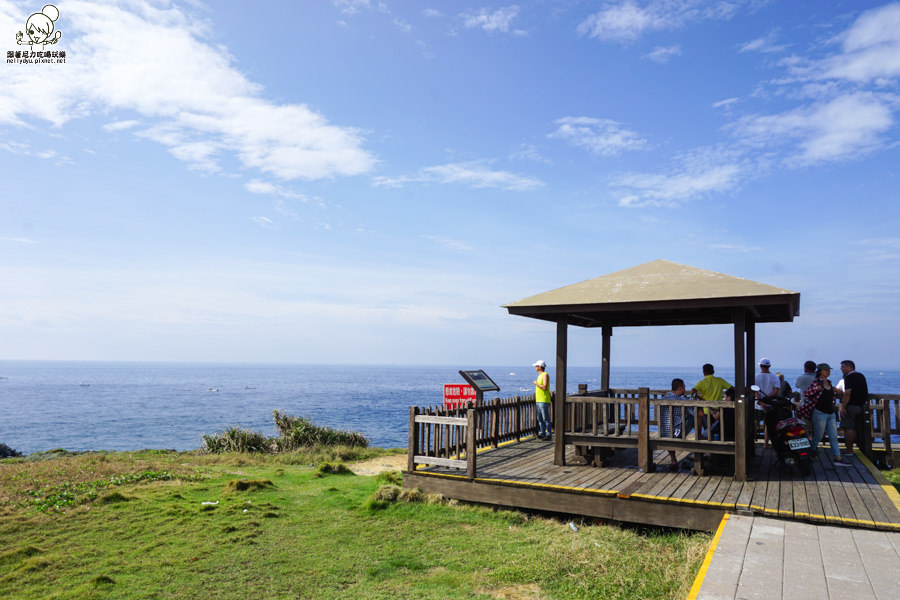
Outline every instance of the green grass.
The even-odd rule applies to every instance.
[[[900,491],[900,468],[887,471],[883,472],[887,478],[891,481],[898,491]]]
[[[372,504],[377,492],[398,483],[398,473],[371,477],[332,473],[334,464],[318,470],[312,460],[334,461],[315,452],[290,456],[204,455],[193,453],[115,453],[66,455],[43,461],[0,460],[0,598],[288,598],[357,599],[553,598],[558,599],[617,598],[685,598],[708,545],[709,535],[629,530],[580,521],[577,533],[565,521],[442,501],[413,494]],[[169,472],[171,479],[135,478],[103,487],[71,504],[38,512],[29,503],[35,492],[148,472]],[[361,457],[376,455],[380,451],[368,448]]]

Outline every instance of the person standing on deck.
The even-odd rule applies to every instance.
[[[817,364],[816,378],[804,392],[804,404],[812,404],[811,418],[813,423],[812,451],[815,456],[818,452],[818,446],[827,433],[835,464],[842,465],[848,464],[842,460],[838,444],[834,397],[835,399],[835,390],[828,378],[832,368],[826,363]]]
[[[691,395],[699,395],[703,400],[712,401],[721,401],[725,390],[733,386],[725,380],[714,375],[714,366],[708,363],[703,365],[702,370],[705,377],[696,383],[691,390]],[[696,421],[698,436],[703,428],[704,422],[703,417],[705,412],[702,408],[698,408],[697,412]]]
[[[551,397],[549,386],[549,375],[546,371],[546,363],[542,359],[532,364],[537,373],[537,378],[533,383],[535,386],[535,398],[537,410],[538,427],[539,429],[538,438],[544,440],[550,440],[552,432],[550,413]]]
[[[757,397],[763,397],[776,395],[780,388],[780,382],[777,376],[770,372],[771,362],[768,358],[762,358],[759,362],[760,372],[756,374],[755,383],[760,389]],[[758,404],[758,408],[762,411],[764,432],[764,446],[769,447],[769,434],[764,416],[769,409],[767,406]]]
[[[810,385],[816,378],[817,365],[814,361],[808,360],[804,363],[804,373],[796,379],[794,387],[801,395],[801,402],[803,399],[803,395]]]
[[[865,417],[865,407],[868,403],[868,392],[867,381],[864,375],[856,371],[854,360],[845,360],[840,363],[840,368],[843,374],[843,393],[840,410],[841,426],[844,430],[845,442],[846,449],[844,454],[853,454],[853,445],[859,435],[861,435]]]

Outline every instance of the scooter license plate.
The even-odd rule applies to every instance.
[[[808,439],[806,438],[788,439],[788,445],[791,450],[808,449],[811,447]]]

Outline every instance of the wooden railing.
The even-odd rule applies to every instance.
[[[652,455],[655,450],[698,452],[735,456],[735,479],[745,478],[747,473],[743,399],[736,403],[695,400],[676,401],[662,399],[668,390],[632,389],[612,389],[607,392],[584,392],[567,397],[563,422],[563,443],[588,448],[638,448],[638,468],[645,471],[652,469]],[[465,409],[426,408],[410,407],[408,468],[411,472],[418,465],[437,465],[464,470],[469,478],[475,478],[477,450],[535,435],[537,431],[536,408],[533,395],[510,398],[496,398],[476,407]],[[690,409],[696,415],[703,408],[702,429],[710,430],[713,421],[710,409],[733,411],[734,435],[711,440],[699,439],[695,429],[689,432],[683,427],[678,437],[661,437],[659,433],[661,409],[666,406],[671,414],[680,414],[682,424]],[[870,394],[871,439],[882,438],[889,464],[894,463],[890,436],[900,434],[900,395]]]
[[[612,389],[607,392],[590,392],[569,396],[566,402],[563,435],[563,443],[588,448],[636,448],[638,453],[638,468],[645,472],[653,469],[652,455],[657,450],[670,450],[730,455],[735,457],[735,479],[746,478],[746,454],[742,452],[745,447],[743,399],[736,402],[724,401],[714,402],[699,400],[663,400],[666,390],[634,389]],[[695,431],[702,425],[705,430],[710,430],[714,421],[712,415],[713,410],[733,410],[733,434],[715,439],[700,439]],[[671,419],[674,413],[679,414],[683,424],[690,410],[695,416],[695,429],[689,433],[683,426],[677,437],[661,437],[659,429],[661,409],[666,407]],[[705,413],[697,418],[701,410]]]
[[[496,398],[475,407],[464,409],[448,409],[441,407],[424,408],[410,407],[409,426],[408,470],[412,471],[419,464],[444,466],[464,470],[470,479],[475,477],[477,449],[495,446],[510,441],[519,441],[524,437],[537,434],[537,420],[534,396],[516,397],[510,398]]]

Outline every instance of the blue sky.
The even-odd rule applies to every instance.
[[[510,3],[349,0],[290,2],[58,2],[56,50],[66,50],[65,64],[3,64],[0,68],[0,279],[0,359],[49,359],[516,365],[554,357],[554,325],[507,315],[503,303],[661,258],[801,292],[801,310],[794,323],[758,326],[757,349],[781,370],[796,372],[804,360],[855,359],[860,367],[897,367],[900,243],[897,182],[900,99],[900,3],[736,0],[548,1]],[[732,362],[729,326],[618,329],[613,336],[613,364],[674,366]],[[17,51],[16,35],[43,3],[0,0],[0,49]],[[599,332],[572,328],[570,359],[580,366],[599,362]]]

